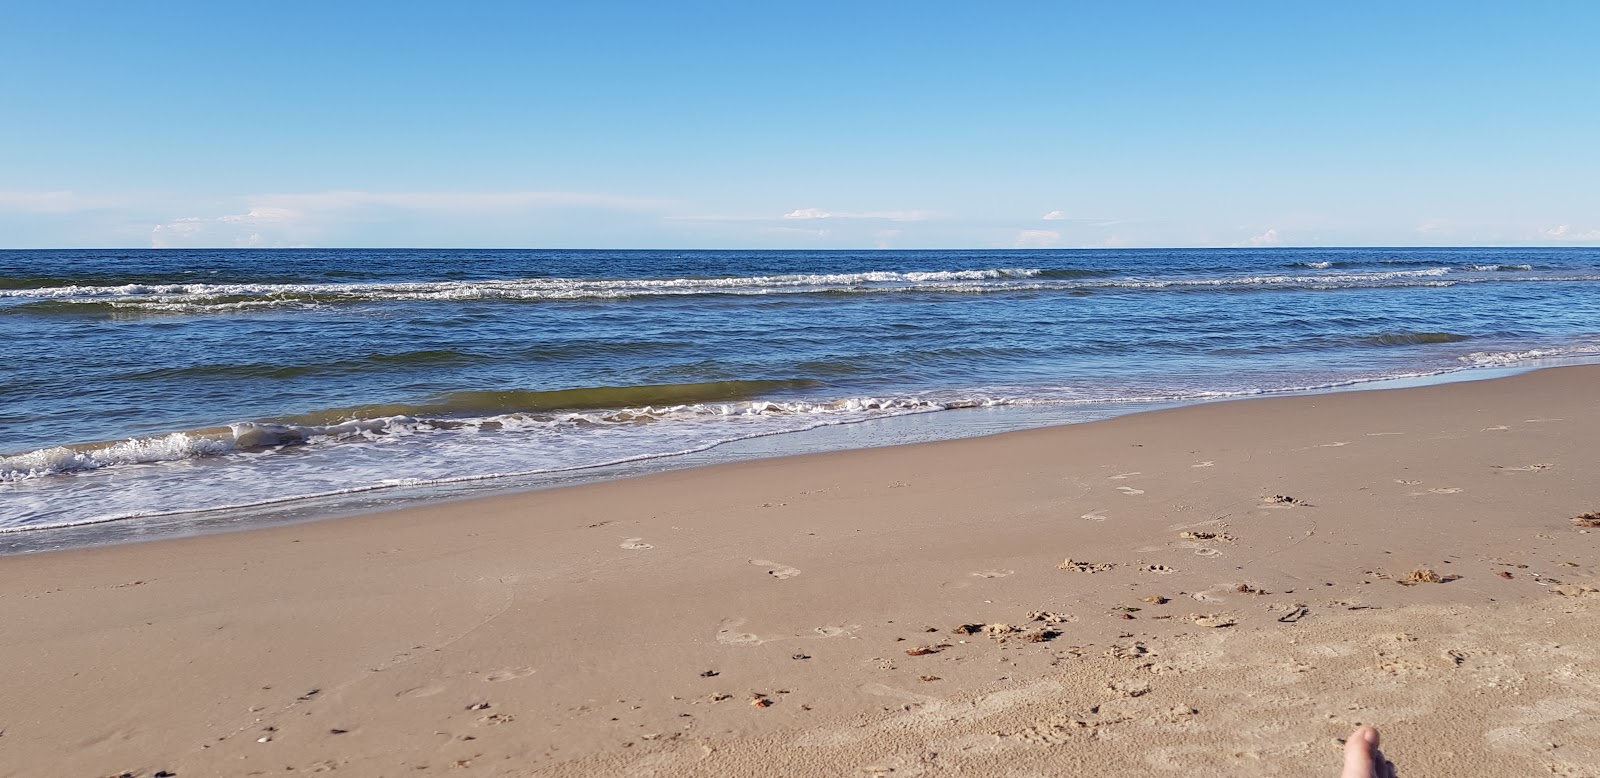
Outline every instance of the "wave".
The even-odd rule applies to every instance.
[[[1447,263],[1435,260],[1324,260],[1287,263],[1282,267],[1316,269],[1320,270],[1331,269],[1366,268],[1375,266],[1402,267],[1439,267]],[[1533,264],[1465,264],[1453,267],[1460,270],[1484,272],[1497,272],[1532,271],[1536,269]]]
[[[1445,344],[1471,340],[1476,336],[1459,333],[1399,331],[1374,335],[1328,335],[1296,339],[1269,340],[1244,346],[1214,348],[1209,353],[1224,355],[1280,353],[1313,353],[1327,349],[1340,349],[1350,347],[1384,347]]]
[[[1584,344],[1560,347],[1552,347],[1510,351],[1483,351],[1470,353],[1457,358],[1460,362],[1476,367],[1496,367],[1513,366],[1520,363],[1557,359],[1583,358],[1600,355],[1600,344]]]
[[[490,356],[452,349],[433,349],[391,353],[374,353],[363,356],[352,356],[333,362],[306,364],[245,363],[212,363],[180,367],[153,369],[127,375],[126,380],[136,381],[198,378],[209,379],[289,379],[303,376],[352,373],[366,370],[405,367],[442,367],[478,364],[492,360]]]
[[[1331,390],[1398,378],[1414,378],[1563,357],[1597,358],[1600,343],[1565,347],[1477,353],[1462,357],[1458,366],[1420,372],[1368,376],[1290,386],[1154,392],[1136,389],[1126,396],[1086,396],[1071,387],[1020,389],[986,388],[964,396],[776,400],[750,399],[724,403],[700,402],[676,406],[510,413],[436,418],[401,416],[350,419],[334,424],[244,423],[113,442],[49,448],[0,458],[0,482],[22,482],[112,468],[181,466],[181,461],[240,457],[231,476],[209,468],[210,477],[185,469],[126,475],[131,484],[153,476],[160,489],[131,502],[88,497],[118,488],[111,480],[65,481],[18,495],[61,494],[17,515],[0,521],[0,533],[23,532],[122,520],[246,508],[405,487],[444,485],[578,471],[706,451],[730,442],[883,418],[963,408],[1010,406],[1062,406],[1085,409],[1089,419],[1105,415],[1094,408],[1194,402],[1285,393]],[[688,397],[705,391],[704,385],[684,385]],[[552,392],[526,392],[544,402],[550,405]],[[615,387],[658,393],[661,387]]]
[[[1387,259],[1385,260],[1378,260],[1378,264],[1403,267],[1410,266],[1436,266],[1440,264],[1439,260],[1427,259]]]
[[[874,271],[856,273],[792,274],[740,277],[618,278],[531,278],[466,281],[427,281],[384,283],[299,284],[244,283],[224,284],[200,283],[134,283],[112,286],[79,285],[2,290],[0,297],[66,298],[154,296],[217,298],[254,297],[277,295],[317,296],[391,296],[409,299],[475,299],[532,294],[550,296],[566,295],[579,296],[680,292],[700,293],[734,289],[777,289],[797,287],[910,284],[1034,277],[1048,271],[1016,268],[1002,269],[912,272]]]
[[[1379,346],[1407,346],[1412,345],[1454,343],[1472,339],[1471,335],[1446,332],[1397,332],[1356,338],[1355,342],[1362,345]]]
[[[809,379],[785,379],[781,380],[752,380],[630,386],[593,387],[541,391],[519,390],[472,390],[447,393],[430,402],[410,404],[385,404],[319,411],[280,420],[293,425],[337,423],[342,420],[376,417],[414,416],[450,417],[489,413],[542,413],[560,411],[635,408],[648,416],[660,408],[673,408],[704,403],[744,400],[777,392],[818,387],[820,382]]]
[[[1163,277],[1123,276],[1106,269],[1060,270],[1017,268],[923,272],[877,272],[702,278],[533,278],[501,280],[307,284],[136,284],[116,286],[74,286],[0,290],[0,313],[21,314],[130,315],[243,311],[290,306],[309,307],[391,301],[500,301],[551,302],[707,295],[976,294],[1019,292],[1055,292],[1071,294],[1151,290],[1193,291],[1308,290],[1443,286],[1490,281],[1596,281],[1600,275],[1497,274],[1498,278],[1457,274],[1450,266],[1413,269],[1300,274],[1179,276]]]
[[[446,430],[497,431],[638,424],[661,421],[712,418],[858,414],[862,412],[908,413],[992,404],[1000,401],[982,397],[932,401],[919,398],[849,398],[827,401],[748,399],[755,395],[819,385],[814,380],[734,381],[693,384],[594,388],[548,391],[479,391],[450,393],[434,403],[379,405],[321,411],[279,420],[239,423],[119,441],[58,446],[0,457],[0,483],[108,467],[201,458],[309,444],[357,441]]]
[[[382,440],[441,431],[499,432],[628,426],[669,421],[774,419],[780,417],[829,418],[828,425],[884,416],[967,408],[1046,404],[1104,404],[1190,401],[1328,389],[1396,377],[1388,376],[1314,385],[1146,396],[1061,397],[1047,391],[1011,396],[1002,391],[952,397],[852,397],[830,400],[802,399],[757,399],[761,395],[822,386],[818,381],[806,379],[586,388],[548,391],[472,391],[449,393],[429,403],[372,405],[315,412],[287,418],[182,431],[120,441],[57,446],[0,457],[0,483],[124,465],[136,465],[277,450],[297,446]],[[1401,376],[1420,377],[1479,367],[1506,367],[1528,362],[1600,356],[1600,343],[1509,351],[1480,351],[1456,357],[1463,366]],[[1472,337],[1454,333],[1404,333],[1362,337],[1343,341],[1381,346],[1461,342]]]

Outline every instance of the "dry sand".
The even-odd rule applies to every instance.
[[[1600,593],[1600,530],[1575,527],[1570,518],[1600,508],[1600,366],[1552,369],[1505,379],[1420,388],[1230,402],[970,440],[752,462],[249,532],[0,559],[0,774],[21,776],[408,775],[970,775],[1336,775],[1340,738],[1359,722],[1377,724],[1404,776],[1600,776]]]

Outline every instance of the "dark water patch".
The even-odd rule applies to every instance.
[[[1442,263],[1437,259],[1384,259],[1377,261],[1377,264],[1398,267],[1437,267]]]
[[[1045,269],[1037,272],[1036,277],[1046,279],[1067,279],[1105,277],[1114,276],[1124,273],[1120,270],[1108,268],[1077,268],[1075,269]]]
[[[1247,355],[1252,354],[1312,352],[1334,349],[1356,347],[1382,348],[1455,343],[1472,339],[1476,336],[1446,332],[1413,332],[1404,331],[1374,335],[1321,336],[1262,343],[1245,346],[1211,348],[1207,352],[1218,355]]]
[[[15,315],[71,316],[89,318],[141,318],[221,313],[227,314],[268,310],[285,307],[315,307],[321,304],[344,301],[342,296],[307,294],[276,294],[272,295],[222,295],[202,297],[175,296],[165,297],[135,297],[104,299],[48,299],[1,307],[0,313]]]
[[[836,377],[870,375],[882,370],[884,360],[878,357],[856,356],[832,356],[827,358],[799,362],[795,366],[797,371],[810,375]]]
[[[545,391],[515,390],[459,391],[445,394],[430,402],[372,405],[320,411],[279,420],[291,424],[330,424],[352,419],[366,419],[396,416],[429,417],[475,416],[488,414],[531,413],[631,408],[636,407],[690,405],[699,403],[747,400],[776,392],[817,387],[821,382],[807,379],[716,381],[698,383],[592,387]]]
[[[124,378],[135,381],[197,379],[210,380],[236,380],[257,379],[280,380],[316,375],[354,373],[374,369],[392,369],[398,367],[448,367],[472,365],[492,361],[491,357],[476,353],[445,349],[392,353],[375,353],[361,357],[343,358],[336,361],[300,364],[248,363],[215,363],[153,369],[131,374]]]
[[[116,314],[116,309],[103,304],[83,303],[61,300],[46,300],[6,305],[0,305],[0,316],[48,316],[96,318],[108,318]]]
[[[1364,267],[1370,267],[1371,263],[1356,261],[1340,261],[1336,260],[1314,261],[1309,260],[1282,264],[1280,267],[1291,269],[1342,269]],[[1431,263],[1418,263],[1422,265]]]
[[[433,349],[386,354],[382,353],[368,354],[363,361],[378,365],[419,366],[459,366],[484,363],[493,359],[485,355],[451,349]]]
[[[1474,336],[1447,332],[1398,332],[1358,338],[1353,341],[1359,345],[1378,346],[1403,346],[1429,344],[1453,343],[1471,339]]]
[[[559,360],[577,358],[615,357],[668,352],[692,348],[696,345],[690,341],[644,340],[623,341],[612,340],[608,341],[581,341],[566,343],[553,343],[520,349],[514,353],[519,357],[536,360]]]
[[[186,271],[182,272],[122,274],[118,273],[87,273],[75,275],[47,274],[0,274],[0,290],[56,290],[74,287],[107,288],[239,283],[272,284],[289,284],[304,283],[316,280],[301,274],[284,274],[254,269],[248,272]],[[338,271],[329,271],[319,275],[338,277]],[[347,274],[346,277],[360,277],[360,274]]]
[[[279,365],[260,363],[246,364],[208,364],[154,369],[131,374],[124,378],[131,381],[196,379],[227,380],[267,379],[282,380],[324,373],[339,369],[337,365]]]

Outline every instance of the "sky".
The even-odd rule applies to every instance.
[[[1222,246],[1600,245],[1600,2],[999,2],[404,2],[0,2],[0,248],[304,246],[586,248],[916,248]]]

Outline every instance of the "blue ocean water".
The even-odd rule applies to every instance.
[[[429,485],[502,481],[622,462],[655,462],[743,439],[911,414],[956,422],[976,408],[1013,408],[1012,425],[1101,416],[1114,408],[1347,385],[1392,378],[1600,356],[1600,249],[1019,250],[1015,251],[540,251],[396,250],[0,251],[0,531],[51,533],[75,525],[203,522],[209,512],[374,492],[423,498]]]

